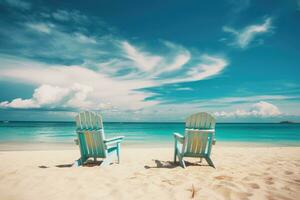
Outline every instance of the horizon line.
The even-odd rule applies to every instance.
[[[300,122],[288,121],[282,121],[278,122],[215,122],[218,124],[300,124]],[[162,121],[158,122],[154,121],[106,121],[102,123],[186,123],[183,121]],[[53,120],[46,121],[42,121],[32,120],[34,121],[27,120],[0,120],[0,123],[20,122],[36,122],[40,123],[44,122],[61,123],[75,123],[75,121],[51,121]],[[288,123],[285,123],[286,122]]]

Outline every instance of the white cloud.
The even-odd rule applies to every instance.
[[[15,27],[15,31],[0,30],[0,34],[3,34],[7,40],[12,40],[13,46],[17,46],[21,48],[14,48],[15,55],[18,55],[18,59],[23,57],[38,60],[39,62],[32,60],[29,62],[41,64],[41,61],[47,63],[54,63],[51,67],[55,68],[55,63],[65,70],[65,66],[72,65],[83,68],[93,69],[94,72],[100,73],[107,78],[114,78],[119,80],[127,80],[147,82],[146,86],[155,86],[170,83],[196,81],[211,77],[219,74],[227,65],[227,60],[218,56],[202,54],[197,53],[193,54],[187,49],[180,45],[165,41],[160,42],[159,51],[149,51],[147,46],[142,46],[134,45],[127,41],[111,34],[100,35],[95,32],[91,32],[87,36],[87,24],[74,24],[72,20],[67,23],[76,26],[75,30],[70,30],[62,23],[58,23],[49,17],[47,18],[47,22],[42,22],[34,16],[27,22],[17,24],[21,27]],[[66,20],[70,20],[74,18],[88,18],[77,11],[73,11],[59,10],[51,15],[61,20],[64,15]],[[45,70],[50,66],[44,65],[41,70]],[[146,85],[143,84],[138,87],[132,89],[138,89]],[[29,66],[28,70],[33,69]],[[42,41],[43,45],[40,45]]]
[[[109,104],[123,108],[130,109],[137,109],[146,106],[152,105],[156,103],[155,101],[149,102],[144,102],[144,99],[152,94],[150,93],[137,92],[135,89],[154,85],[152,82],[143,80],[122,80],[114,79],[102,74],[86,68],[78,66],[51,66],[26,60],[7,60],[1,59],[3,67],[0,70],[0,79],[12,79],[31,84],[42,86],[35,90],[35,93],[32,98],[41,106],[39,99],[46,98],[46,102],[51,100],[46,96],[45,98],[44,92],[47,89],[51,88],[52,93],[56,96],[53,101],[57,101],[60,99],[58,94],[63,94],[67,93],[69,95],[63,88],[71,88],[74,93],[73,98],[63,102],[68,107],[84,107],[89,105],[93,105],[95,110],[100,103],[105,104]],[[39,91],[42,91],[42,98],[36,98]],[[82,86],[80,87],[74,87],[75,82]],[[41,85],[51,85],[46,87]],[[82,85],[86,86],[83,89]]]
[[[64,10],[57,10],[56,12],[52,13],[53,18],[56,20],[64,22],[72,20],[76,22],[84,22],[88,21],[88,20],[87,16],[84,15],[79,12],[80,11],[74,10],[70,11]]]
[[[200,80],[219,74],[228,64],[229,63],[225,60],[221,58],[208,55],[203,55],[202,57],[203,63],[201,64],[196,68],[190,69],[192,70],[188,72],[188,76],[189,74],[191,78],[187,78],[193,80]]]
[[[228,61],[223,58],[214,56],[206,55],[206,54],[201,56],[201,63],[188,69],[186,73],[177,78],[173,78],[170,80],[166,80],[164,81],[165,83],[188,82],[206,79],[217,75],[228,65]]]
[[[253,96],[235,97],[228,97],[216,99],[211,100],[210,102],[217,103],[236,103],[247,102],[247,103],[251,102],[264,101],[273,100],[271,101],[280,100],[284,100],[296,98],[299,96],[294,96],[276,95],[255,95],[257,96]]]
[[[40,106],[35,103],[35,102],[30,99],[25,99],[17,98],[13,100],[9,103],[8,101],[1,102],[0,104],[0,108],[22,108],[20,109],[25,108],[37,108]]]
[[[95,44],[97,43],[95,39],[91,37],[89,37],[81,33],[75,33],[74,35],[76,36],[79,42],[84,43],[88,43]]]
[[[143,108],[157,104],[157,101],[144,101],[144,99],[153,95],[149,92],[136,91],[138,89],[160,85],[166,83],[200,80],[219,73],[225,65],[220,59],[204,55],[207,63],[198,66],[198,71],[194,72],[196,74],[185,74],[176,79],[153,80],[151,73],[143,77],[137,77],[133,79],[124,79],[117,77],[111,76],[80,66],[49,65],[25,59],[21,59],[13,57],[4,57],[0,58],[1,63],[0,75],[0,79],[14,80],[39,86],[34,93],[32,98],[17,102],[21,104],[30,101],[32,104],[27,104],[22,107],[46,107],[54,108],[58,107],[73,108],[85,108],[89,107],[95,109],[100,108],[99,105],[110,105],[111,108],[134,109],[138,109]],[[18,108],[11,103],[5,102],[2,107]],[[196,76],[198,72],[201,76]],[[78,83],[76,87],[73,84]],[[108,68],[112,66],[107,65]],[[72,88],[71,90],[66,88]]]
[[[214,112],[215,116],[220,117],[273,117],[281,115],[282,113],[277,106],[274,105],[270,103],[264,101],[260,101],[260,102],[253,104],[250,109],[247,110],[243,109],[237,109],[236,111],[228,112],[224,111],[218,112]]]
[[[254,40],[257,35],[269,32],[271,29],[272,28],[271,23],[271,18],[267,18],[262,24],[250,25],[239,31],[227,26],[225,26],[223,27],[223,31],[226,32],[233,34],[235,38],[234,44],[241,48],[245,48]]]
[[[64,10],[57,10],[56,12],[52,13],[52,16],[57,20],[62,21],[66,21],[70,20],[70,16],[69,12],[68,12]]]
[[[31,99],[23,99],[19,98],[15,99],[10,102],[6,101],[0,103],[0,108],[17,108],[21,109],[36,108],[46,108],[51,109],[49,108],[72,109],[100,109],[99,105],[94,104],[88,100],[88,94],[92,92],[93,90],[91,87],[75,83],[72,87],[68,88],[59,87],[59,86],[46,85],[42,85],[35,90]]]
[[[68,89],[59,87],[56,86],[56,87],[49,85],[43,85],[34,90],[33,99],[40,105],[49,105],[54,104],[60,102],[67,94],[68,96],[69,91]]]
[[[31,4],[29,2],[21,0],[5,0],[2,2],[4,2],[10,6],[21,10],[30,10],[31,8]]]
[[[184,65],[191,61],[192,57],[190,52],[184,48],[168,42],[166,46],[178,50],[177,54],[172,56],[173,60],[170,62],[168,62],[166,57],[162,56],[152,55],[151,53],[143,51],[139,51],[136,47],[126,41],[122,43],[126,57],[133,61],[136,68],[137,73],[132,73],[130,78],[135,77],[135,78],[140,77],[140,72],[147,72],[147,76],[146,79],[150,79],[154,78],[162,84],[182,82],[188,82],[201,80],[217,75],[228,65],[228,61],[221,57],[204,54],[199,56],[198,60],[201,60],[197,62],[190,63],[189,67],[184,68]],[[173,73],[173,77],[165,77],[164,72]]]
[[[123,43],[122,41],[122,46],[125,53],[125,57],[135,62],[136,63],[136,67],[143,71],[147,71],[146,72],[154,69],[162,59],[160,56],[152,55],[148,54],[150,53],[145,53],[140,51],[132,45],[126,41],[124,41]]]
[[[158,70],[159,73],[161,73],[175,71],[181,69],[181,67],[190,61],[191,57],[191,55],[189,51],[183,50],[185,51],[179,54],[175,57],[173,62],[169,64],[166,64],[166,67]]]
[[[175,90],[180,91],[193,91],[193,89],[189,87],[178,87],[180,88],[176,88]]]
[[[27,23],[26,26],[36,31],[49,34],[51,32],[51,28],[55,27],[54,26],[53,24],[39,23]]]
[[[167,41],[163,41],[163,44],[167,47],[175,52],[177,52],[172,56],[173,60],[169,61],[171,62],[164,61],[163,65],[165,66],[163,67],[158,68],[155,74],[155,75],[160,74],[167,72],[171,72],[174,71],[179,70],[186,64],[190,61],[191,61],[192,56],[190,52],[185,48],[180,45]]]
[[[220,74],[228,64],[227,60],[219,56],[204,54],[193,52],[182,46],[171,42],[161,41],[157,47],[158,51],[150,50],[146,45],[142,46],[128,41],[112,34],[100,34],[102,30],[88,33],[88,26],[84,23],[77,23],[89,19],[77,11],[58,10],[54,13],[43,13],[42,19],[47,18],[45,22],[33,15],[24,22],[17,23],[10,29],[15,31],[0,30],[1,35],[4,35],[7,40],[12,41],[14,49],[14,56],[0,54],[0,80],[30,84],[36,87],[30,99],[17,98],[9,101],[0,102],[0,108],[32,108],[53,110],[58,109],[82,109],[86,108],[97,109],[109,109],[113,112],[131,110],[138,110],[157,105],[160,101],[144,101],[154,94],[141,89],[168,84],[175,84],[179,82],[186,82],[203,80]],[[67,26],[62,22],[69,22]],[[75,28],[70,29],[70,25]]]
[[[260,101],[260,102],[253,105],[251,111],[257,114],[257,115],[264,116],[276,116],[282,114],[277,106],[274,105],[270,103],[264,101]]]
[[[18,24],[19,26],[11,29],[14,31],[9,31],[4,29],[0,29],[0,34],[2,35],[8,40],[12,41],[11,45],[20,48],[14,48],[14,54],[21,58],[24,57],[35,58],[39,58],[39,60],[49,61],[53,63],[75,64],[86,62],[90,62],[94,64],[103,58],[102,54],[107,54],[112,52],[113,44],[110,44],[109,36],[106,37],[97,35],[93,33],[90,35],[85,34],[84,31],[76,30],[69,32],[67,28],[56,23],[50,22],[42,22],[39,20],[32,20],[28,22]],[[80,29],[79,24],[76,28]]]
[[[72,94],[69,98],[65,105],[65,106],[82,109],[93,109],[97,110],[101,108],[103,108],[96,105],[98,104],[96,101],[96,104],[88,99],[89,95],[89,94],[93,92],[93,88],[89,86],[78,84],[74,84],[72,88],[71,87]]]

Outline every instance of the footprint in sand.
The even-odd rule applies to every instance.
[[[249,186],[253,189],[259,189],[260,187],[258,184],[254,183],[249,183]]]
[[[273,185],[274,183],[273,178],[272,177],[268,177],[265,179],[265,183],[268,185]]]
[[[169,180],[165,179],[166,180],[162,180],[162,182],[167,183],[170,185],[175,185],[175,183],[173,183],[173,180]]]
[[[290,175],[294,173],[290,171],[285,171],[286,176],[287,175]]]

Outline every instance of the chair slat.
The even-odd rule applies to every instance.
[[[97,121],[97,116],[94,114],[92,114],[91,118],[93,129],[94,130],[98,130]]]
[[[81,124],[80,118],[78,114],[75,118],[76,124],[76,129],[82,129]]]
[[[100,137],[99,131],[94,131],[93,137],[95,144],[95,150],[97,155],[99,155],[103,154],[102,149],[102,144],[103,142]]]
[[[208,137],[208,133],[201,133],[202,139],[201,137],[202,145],[201,150],[201,154],[205,154],[207,152],[205,152],[207,145]]]
[[[98,142],[95,138],[95,135],[99,134],[95,131],[93,129],[91,132],[90,130],[92,142],[93,154],[94,157],[97,157],[98,153],[98,150],[97,145],[99,141]]]
[[[82,130],[85,130],[86,128],[86,124],[85,113],[83,112],[79,114],[82,128]]]
[[[88,155],[91,156],[93,152],[92,151],[92,146],[91,142],[90,135],[89,131],[85,131],[84,133],[87,146],[88,151]]]
[[[191,137],[191,151],[189,152],[194,153],[195,153],[197,145],[197,134],[195,134],[192,132],[193,133],[189,133],[189,137]]]
[[[198,142],[196,150],[196,153],[199,154],[202,146],[202,142],[201,138],[199,134],[196,135],[198,136],[197,139],[198,141],[196,142]]]
[[[84,139],[84,134],[83,134],[79,132],[77,132],[78,137],[79,141],[80,148],[81,152],[82,155],[80,156],[84,156],[88,154],[86,146],[85,137]]]

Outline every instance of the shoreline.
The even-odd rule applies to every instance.
[[[0,152],[5,151],[25,151],[54,150],[74,150],[79,148],[75,143],[63,142],[36,142],[16,141],[6,142],[0,141]],[[260,147],[300,147],[300,142],[273,142],[275,143],[267,142],[258,142],[228,141],[219,141],[212,147],[237,147],[246,148],[251,147],[255,148]],[[152,141],[154,142],[143,143],[131,142],[127,142],[121,143],[121,148],[137,148],[141,149],[146,148],[144,149],[167,148],[173,148],[173,142],[159,142]]]

